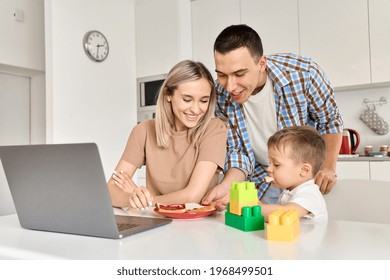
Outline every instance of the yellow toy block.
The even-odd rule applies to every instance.
[[[240,202],[232,200],[230,200],[230,211],[228,211],[232,214],[235,214],[241,216],[242,214],[242,208],[246,206],[250,206],[250,207],[258,205],[258,203],[257,199],[254,201]]]
[[[299,219],[298,215],[297,210],[286,210],[278,209],[270,214],[268,219],[268,223],[266,228],[267,236],[267,240],[280,241],[293,241],[300,232]]]

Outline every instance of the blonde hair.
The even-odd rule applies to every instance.
[[[156,129],[157,145],[164,148],[168,147],[172,129],[175,127],[175,117],[173,112],[171,103],[167,100],[166,96],[172,96],[180,84],[205,78],[210,83],[210,97],[207,110],[195,127],[189,129],[188,134],[188,141],[193,144],[197,144],[201,136],[205,131],[214,114],[214,110],[216,94],[213,77],[207,68],[202,63],[189,60],[185,60],[176,64],[170,71],[159,92],[156,104],[156,116],[155,120],[156,124]]]
[[[313,177],[317,174],[320,169],[325,158],[326,150],[326,145],[320,133],[312,127],[308,126],[293,126],[291,127],[287,127],[277,132],[269,138],[267,145],[269,149],[274,148],[280,151],[290,147],[290,152],[289,157],[298,163],[309,163],[313,169]]]

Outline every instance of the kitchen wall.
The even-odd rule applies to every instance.
[[[106,178],[110,176],[121,156],[131,129],[136,123],[136,107],[135,36],[134,1],[122,0],[45,0],[46,71],[46,126],[48,143],[94,142],[98,145],[103,162]],[[99,64],[89,59],[84,52],[82,43],[85,33],[91,30],[99,30],[107,37],[110,48],[108,58]]]
[[[360,114],[367,108],[362,101],[366,98],[371,101],[379,101],[380,97],[385,97],[388,103],[381,106],[377,105],[376,108],[377,114],[390,124],[390,86],[381,86],[375,87],[373,86],[369,88],[361,89],[335,90],[336,100],[340,108],[341,113],[343,117],[345,127],[357,130],[359,133],[361,138],[361,142],[357,151],[357,152],[362,153],[365,145],[373,145],[374,151],[378,151],[380,146],[384,144],[390,145],[390,132],[386,135],[378,135],[359,119]]]

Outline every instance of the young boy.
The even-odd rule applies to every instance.
[[[267,169],[270,175],[269,179],[274,187],[284,189],[280,196],[277,204],[264,204],[259,202],[262,208],[262,213],[267,221],[270,213],[277,209],[296,209],[300,218],[327,218],[327,210],[325,201],[318,187],[314,182],[314,178],[321,166],[325,157],[326,151],[325,143],[319,132],[309,126],[294,126],[282,129],[269,138],[267,145],[268,149],[269,165]]]

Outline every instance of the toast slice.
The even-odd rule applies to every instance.
[[[270,182],[274,181],[274,178],[269,176],[265,176],[267,177],[264,177],[264,181],[267,183],[272,183]]]

